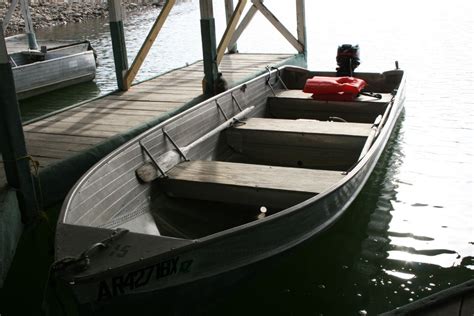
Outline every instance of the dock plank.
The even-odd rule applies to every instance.
[[[80,109],[71,109],[71,113],[84,113],[101,114],[105,115],[112,114],[124,116],[152,117],[156,115],[160,115],[167,110],[159,109],[129,109],[111,108],[113,109],[107,108],[82,108]]]
[[[162,111],[168,111],[176,108],[176,103],[168,102],[157,102],[135,101],[116,100],[105,98],[104,99],[93,101],[79,108],[107,109],[116,109],[139,110],[144,110],[155,111],[153,110]]]
[[[54,142],[47,142],[43,140],[31,140],[27,139],[26,142],[27,145],[30,150],[35,150],[35,152],[38,152],[34,149],[45,149],[58,150],[71,152],[80,152],[88,149],[90,146],[89,144],[67,143],[61,143],[59,147],[58,144]]]
[[[131,126],[139,124],[148,120],[152,119],[153,116],[147,115],[137,115],[131,116],[112,113],[103,113],[81,112],[77,112],[69,111],[66,113],[61,113],[44,119],[44,121],[69,122],[74,122],[89,123],[109,125],[116,125]]]
[[[98,137],[111,137],[121,132],[126,132],[129,128],[128,126],[119,126],[103,125],[105,126],[90,124],[79,124],[59,122],[52,122],[55,124],[49,124],[49,122],[43,122],[43,125],[29,125],[25,130],[26,133],[31,132],[29,131],[43,133],[48,135],[51,134],[59,134],[63,135],[65,134],[75,136]],[[45,140],[48,141],[48,137],[45,137]]]
[[[194,97],[198,97],[201,93],[197,92],[193,95],[165,94],[163,94],[158,91],[128,91],[126,92],[120,92],[112,94],[107,98],[114,100],[119,100],[142,101],[156,101],[167,102],[184,103],[194,98]]]
[[[64,135],[53,134],[47,135],[40,133],[30,132],[25,135],[26,142],[31,141],[31,142],[38,141],[44,141],[47,136],[48,138],[48,143],[56,143],[77,144],[94,145],[99,143],[106,139],[105,137],[86,137],[82,136]],[[55,146],[63,146],[59,144]]]
[[[189,88],[202,90],[202,83],[197,81],[191,81],[181,80],[180,84],[176,86],[176,82],[172,82],[165,80],[164,80],[160,77],[153,79],[137,84],[139,85],[132,86],[133,89],[135,89],[143,87],[147,88],[152,87],[156,88],[158,86],[167,88],[174,87]]]
[[[30,127],[35,130],[38,130],[34,128],[53,127],[63,127],[69,130],[67,131],[76,130],[80,130],[89,129],[93,130],[116,131],[121,131],[125,128],[129,128],[135,125],[134,123],[126,123],[121,124],[110,121],[105,122],[108,124],[103,124],[100,122],[82,122],[74,120],[70,121],[66,119],[60,120],[44,120],[40,122],[33,123],[24,129],[28,131]]]
[[[193,86],[173,85],[166,85],[162,84],[158,89],[155,85],[147,86],[138,85],[140,86],[134,86],[128,91],[139,92],[157,92],[167,94],[189,94],[192,98],[197,93],[202,93],[202,87],[198,85]]]
[[[75,151],[63,149],[63,148],[58,149],[41,147],[42,146],[35,146],[29,145],[29,150],[30,150],[33,157],[42,157],[49,158],[64,159],[72,156],[81,151],[79,150]]]

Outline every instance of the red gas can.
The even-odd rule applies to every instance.
[[[324,100],[336,100],[347,101],[354,100],[361,91],[366,85],[365,81],[361,79],[352,77],[326,77],[316,76],[307,80],[303,92],[309,93],[313,93],[313,99]]]

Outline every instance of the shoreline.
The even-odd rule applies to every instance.
[[[51,3],[33,4],[30,5],[30,11],[33,24],[35,30],[61,25],[65,25],[71,23],[80,23],[84,21],[99,18],[104,18],[108,16],[108,11],[107,2],[100,4],[85,2],[75,2],[73,3],[63,3],[55,4]],[[20,6],[18,5],[15,10],[10,21],[5,30],[5,36],[10,36],[24,33],[25,27],[25,23],[20,12]],[[152,7],[161,7],[164,0],[156,0],[154,1],[141,1],[125,3],[124,6],[126,12],[137,12],[145,10]],[[0,7],[0,19],[3,19],[8,10],[8,6]]]

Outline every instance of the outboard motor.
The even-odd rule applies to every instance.
[[[360,65],[359,50],[359,45],[344,44],[338,47],[336,60],[337,62],[338,68],[336,68],[337,72],[337,76],[348,76],[352,77],[355,69]]]

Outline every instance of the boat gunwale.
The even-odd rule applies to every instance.
[[[29,67],[31,67],[35,65],[44,65],[49,63],[54,62],[60,61],[66,59],[75,58],[79,56],[86,55],[92,55],[93,58],[93,51],[91,50],[87,50],[81,52],[70,55],[63,56],[46,60],[33,62],[33,63],[21,65],[13,67],[12,66],[12,71],[14,72],[18,70],[19,71],[20,71],[24,68]],[[95,66],[95,61],[94,64]]]

